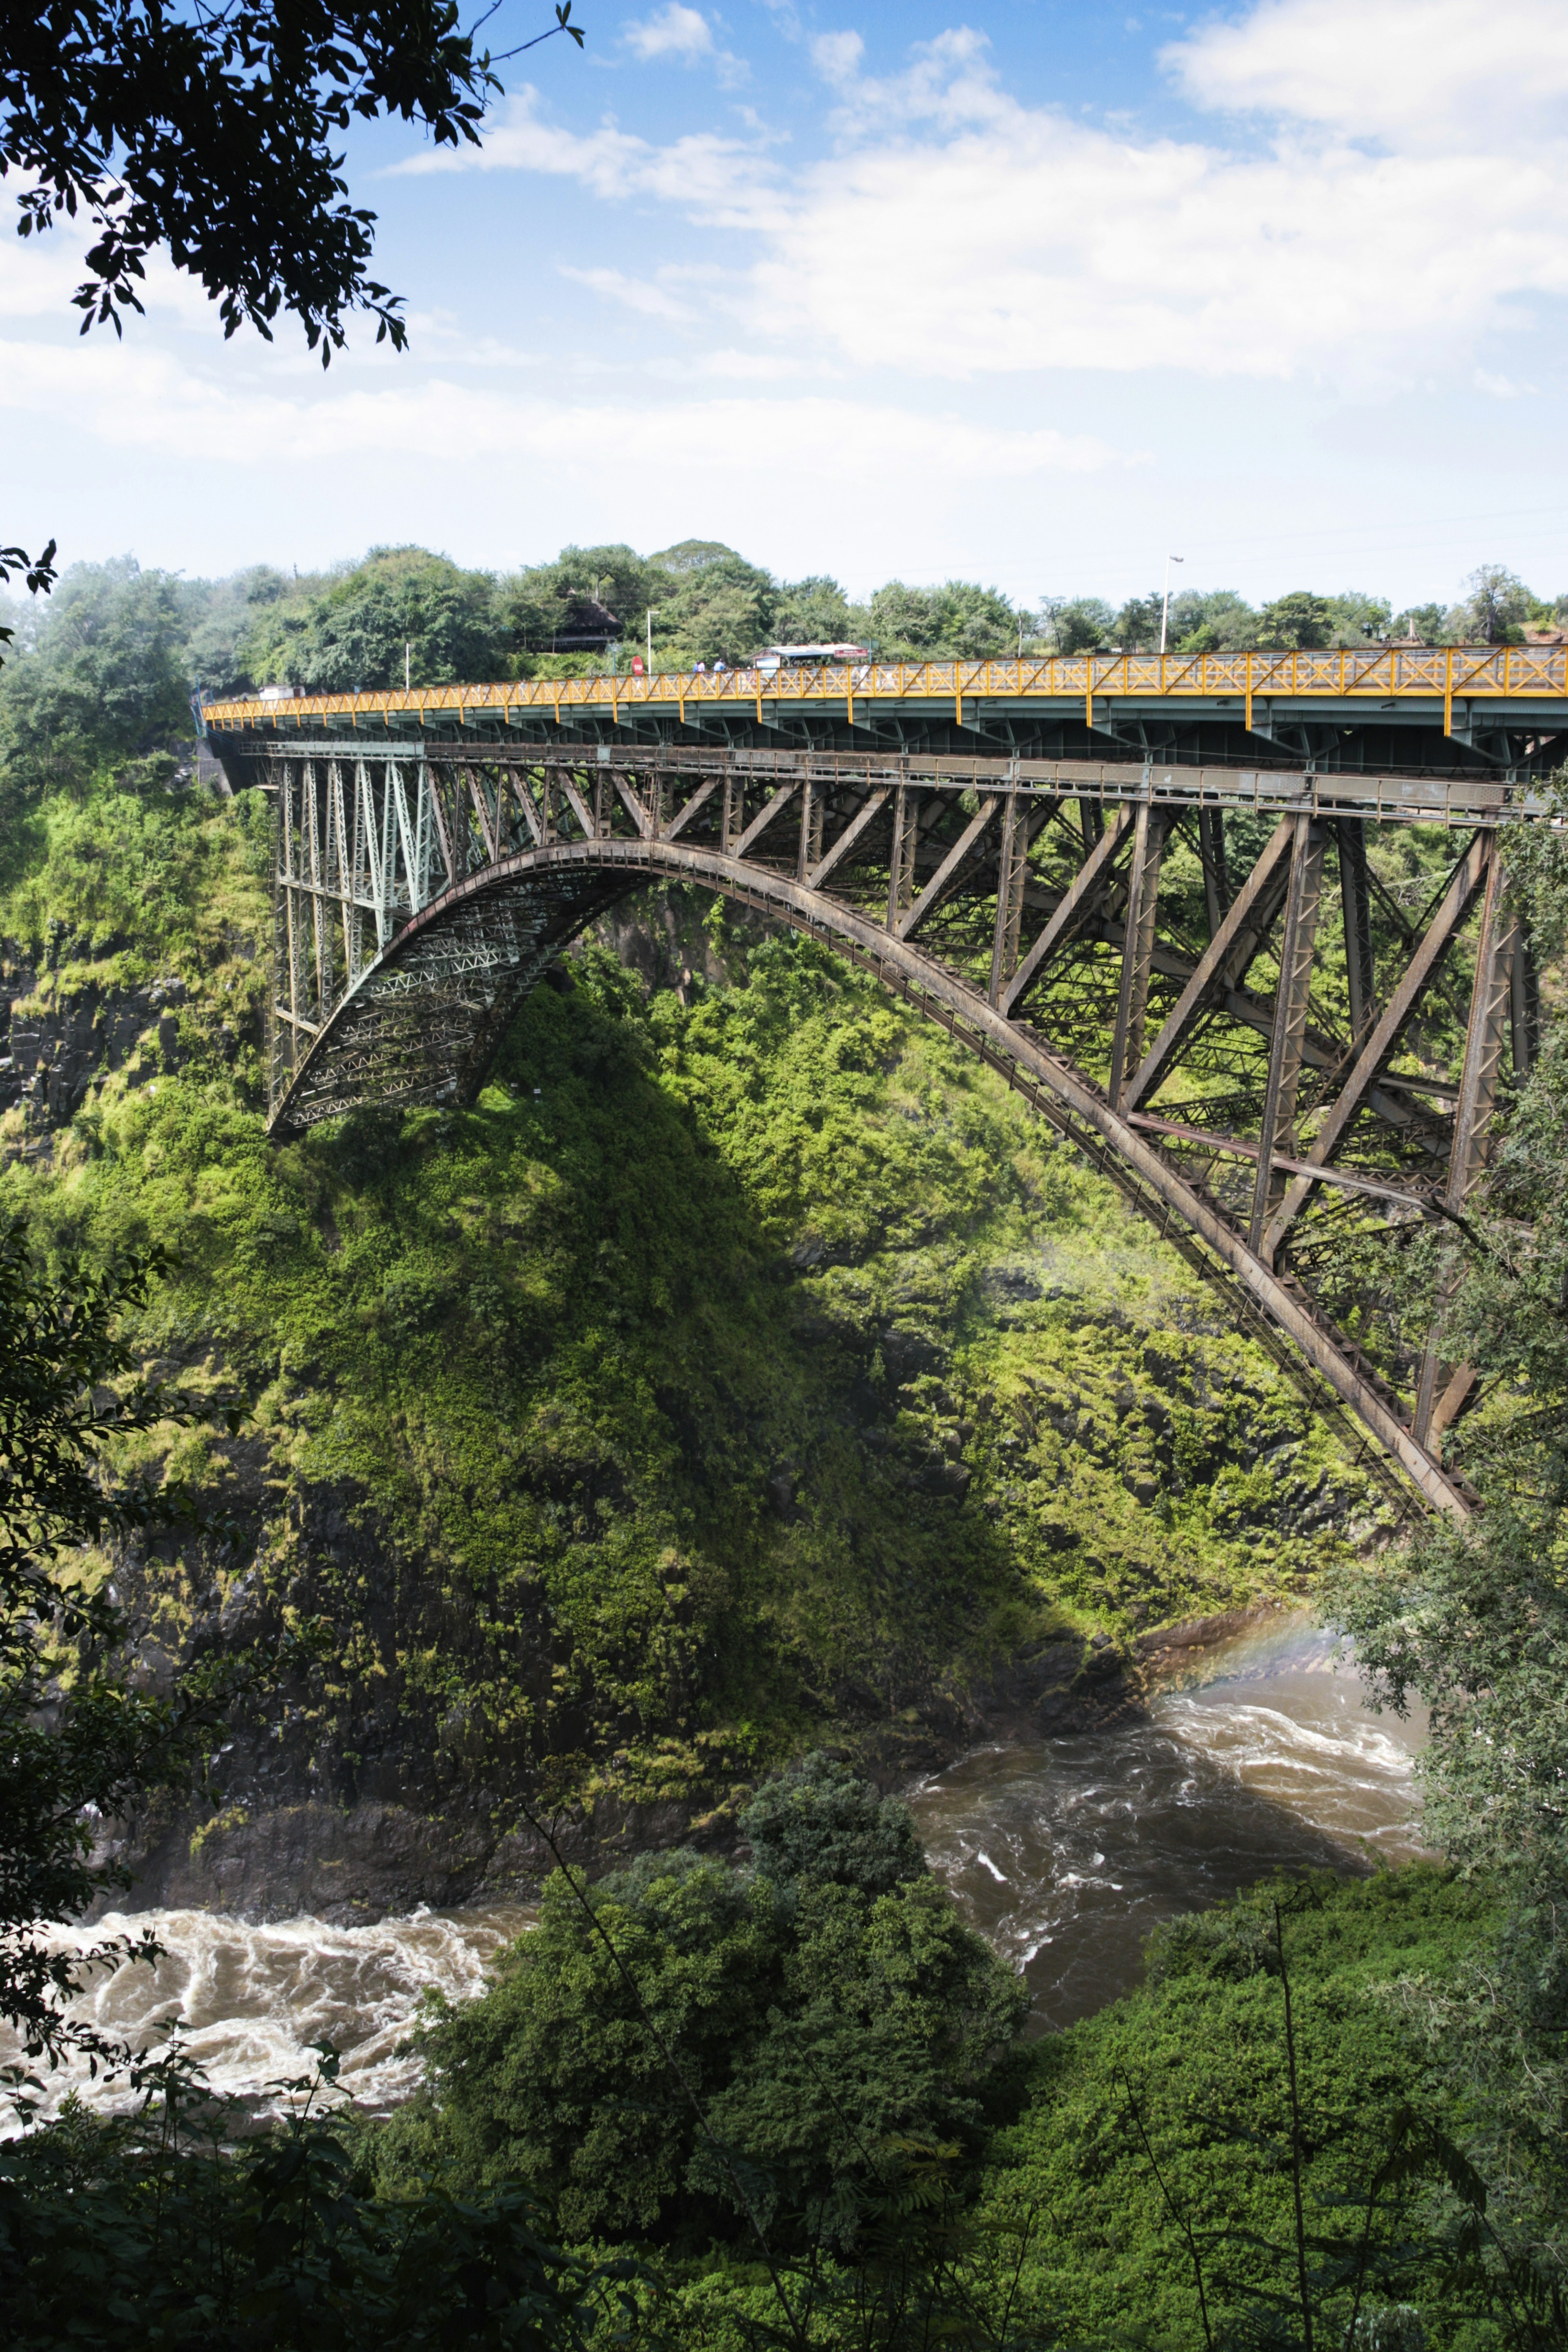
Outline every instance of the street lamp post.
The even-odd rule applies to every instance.
[[[1166,651],[1168,618],[1171,587],[1171,567],[1173,563],[1180,564],[1184,562],[1184,558],[1168,554],[1166,558],[1161,627],[1160,652],[1163,658]]]

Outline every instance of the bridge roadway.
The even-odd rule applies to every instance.
[[[1477,1391],[1436,1330],[1406,1333],[1383,1297],[1347,1286],[1346,1268],[1367,1238],[1458,1218],[1482,1176],[1498,1088],[1531,1066],[1538,1018],[1530,947],[1502,893],[1499,841],[1508,826],[1548,820],[1535,766],[1552,735],[1507,703],[1511,772],[1454,738],[1447,769],[1298,766],[985,753],[949,713],[942,742],[888,748],[878,735],[791,743],[749,710],[731,736],[656,734],[668,717],[650,682],[638,731],[606,706],[626,681],[562,681],[583,694],[557,720],[515,687],[370,697],[209,707],[205,730],[234,782],[270,789],[276,808],[270,1131],[284,1136],[368,1104],[471,1101],[512,1013],[574,937],[624,897],[661,881],[717,891],[819,940],[879,978],[1002,1075],[1155,1224],[1348,1437],[1392,1496],[1466,1517],[1474,1499],[1445,1452]],[[1367,853],[1369,831],[1424,827],[1426,883],[1390,882]],[[702,711],[735,716],[735,686],[689,679]],[[1504,656],[1488,655],[1500,693],[1520,687]]]
[[[563,730],[580,739],[951,753],[1000,751],[1029,757],[1145,757],[1234,765],[1544,777],[1568,760],[1568,648],[1527,646],[1165,656],[1100,655],[999,661],[860,664],[767,673],[754,669],[465,685],[209,706],[209,731],[322,738],[342,732],[548,741]]]

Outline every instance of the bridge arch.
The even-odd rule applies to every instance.
[[[489,861],[456,880],[409,917],[356,976],[310,1039],[276,1101],[270,1131],[287,1136],[372,1098],[389,1103],[472,1099],[513,1015],[563,950],[608,908],[647,886],[675,881],[721,894],[815,939],[877,978],[998,1073],[1087,1158],[1225,1298],[1234,1322],[1258,1340],[1350,1441],[1403,1509],[1419,1495],[1428,1507],[1464,1518],[1472,1499],[1370,1381],[1299,1285],[1277,1271],[1089,1077],[958,971],[859,908],[794,876],[710,845],[658,837],[551,839]]]

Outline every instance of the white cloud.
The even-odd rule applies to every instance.
[[[749,301],[733,310],[758,345],[813,350],[821,362],[951,378],[1060,370],[1171,370],[1270,380],[1315,375],[1365,388],[1499,371],[1493,343],[1568,293],[1567,140],[1552,110],[1568,89],[1568,10],[1560,0],[1261,0],[1242,18],[1208,24],[1163,53],[1187,95],[1202,105],[1272,115],[1263,138],[1156,137],[1018,101],[997,78],[983,35],[960,26],[914,48],[900,71],[868,76],[858,34],[820,35],[812,56],[836,89],[835,154],[785,174],[765,141],[696,133],[660,146],[606,122],[585,135],[554,127],[528,90],[476,155],[438,150],[404,169],[524,168],[574,176],[607,199],[637,194],[669,202],[698,225],[747,231]]]
[[[1236,156],[1199,143],[1121,138],[996,96],[983,127],[865,141],[810,173],[781,212],[756,274],[757,326],[814,334],[855,362],[957,377],[994,371],[1172,368],[1268,378],[1317,372],[1389,381],[1472,356],[1477,340],[1508,324],[1514,297],[1568,294],[1568,234],[1550,160],[1538,155],[1370,156],[1352,147],[1288,141],[1265,156]]]
[[[646,22],[632,21],[626,28],[624,39],[638,57],[649,60],[672,57],[689,61],[713,53],[714,45],[710,26],[699,11],[680,4],[682,0],[669,0],[669,4]]]
[[[1536,394],[1538,387],[1532,383],[1520,383],[1505,376],[1478,367],[1475,373],[1474,382],[1478,389],[1494,398],[1508,400]]]
[[[642,315],[682,322],[689,321],[696,314],[658,280],[636,278],[610,268],[579,268],[562,264],[560,274],[568,279],[578,282]]]
[[[849,82],[858,72],[864,56],[865,45],[862,37],[852,29],[823,34],[812,40],[811,52],[813,62],[822,78],[835,86]]]
[[[1374,137],[1428,151],[1446,146],[1456,137],[1510,144],[1551,122],[1568,96],[1568,13],[1558,0],[1263,0],[1240,22],[1215,21],[1166,48],[1164,60],[1201,106],[1279,114],[1354,138]]]
[[[664,405],[559,401],[441,381],[350,389],[326,385],[295,396],[209,374],[150,346],[68,348],[0,341],[0,410],[47,415],[113,446],[258,468],[375,457],[421,459],[441,466],[458,449],[468,460],[544,461],[556,470],[596,469],[605,448],[636,448],[641,457],[690,469],[705,485],[721,475],[754,482],[759,469],[806,468],[814,480],[848,480],[941,469],[944,482],[1095,473],[1130,461],[1098,437],[982,425],[957,415],[920,415],[888,404],[819,396],[678,400]]]
[[[775,176],[760,146],[709,132],[689,134],[662,147],[625,131],[608,118],[595,131],[580,134],[542,120],[539,90],[527,85],[510,100],[504,115],[486,130],[482,148],[461,152],[447,147],[425,150],[392,167],[393,174],[406,176],[479,171],[527,170],[576,180],[607,201],[645,194],[682,205],[711,225],[752,226],[756,206]]]

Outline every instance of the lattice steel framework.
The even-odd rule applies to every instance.
[[[569,941],[617,899],[660,878],[720,891],[827,942],[928,1013],[1001,1074],[1086,1154],[1229,1299],[1231,1309],[1359,1439],[1402,1496],[1464,1516],[1471,1498],[1442,1460],[1442,1438],[1475,1394],[1468,1367],[1445,1360],[1440,1328],[1415,1351],[1342,1290],[1352,1245],[1373,1224],[1460,1215],[1481,1174],[1500,1082],[1529,1068],[1538,1020],[1530,948],[1500,890],[1498,831],[1535,810],[1499,783],[1061,761],[595,744],[345,744],[330,740],[243,749],[248,775],[275,790],[276,984],[271,1017],[271,1131],[284,1136],[369,1103],[456,1104],[472,1098],[510,1014]],[[1444,827],[1447,870],[1427,905],[1409,904],[1366,857],[1367,827],[1384,822]]]

